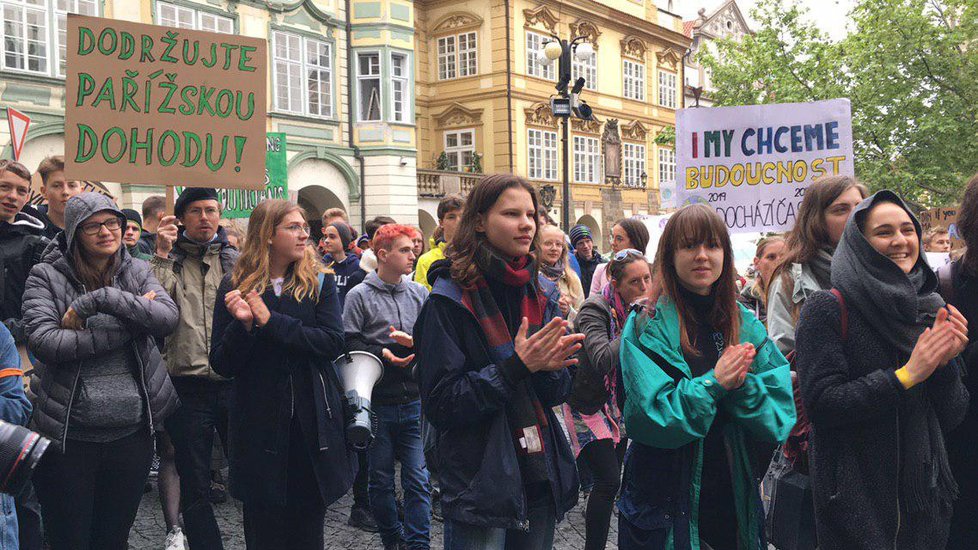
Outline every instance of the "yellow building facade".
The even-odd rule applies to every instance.
[[[419,207],[426,211],[439,196],[456,188],[435,182],[451,179],[444,174],[460,171],[455,185],[463,191],[476,180],[473,171],[517,173],[541,188],[550,185],[557,189],[550,215],[560,221],[562,166],[561,121],[552,116],[549,104],[557,78],[557,63],[542,64],[538,52],[555,37],[567,40],[581,36],[595,48],[593,58],[573,61],[573,81],[583,75],[587,81],[580,95],[594,110],[595,121],[571,120],[569,178],[571,183],[572,221],[589,225],[604,249],[614,220],[633,215],[657,213],[660,203],[659,187],[675,180],[675,156],[671,145],[656,145],[655,136],[675,124],[675,111],[682,107],[683,57],[691,42],[683,35],[681,18],[657,7],[653,0],[559,0],[542,4],[534,0],[415,0],[415,30]]]

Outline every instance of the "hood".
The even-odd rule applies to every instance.
[[[94,214],[105,211],[109,211],[115,214],[125,223],[125,217],[113,200],[106,196],[95,192],[85,192],[69,199],[65,211],[65,227],[63,232],[65,236],[65,244],[69,250],[74,243],[78,226]],[[120,249],[126,248],[122,245]]]
[[[328,266],[334,264],[337,266],[346,266],[355,262],[359,263],[359,258],[351,252],[346,254],[343,260],[338,262],[329,254],[325,254],[323,258],[323,262]]]
[[[398,293],[403,291],[405,286],[404,280],[403,276],[398,283],[394,284],[387,283],[380,278],[376,271],[371,271],[365,277],[363,283],[379,290],[388,291],[392,290]]]
[[[40,214],[34,209],[26,205],[23,210],[16,214],[12,223],[6,224],[27,234],[39,234],[44,231],[45,226],[44,222],[40,219]]]

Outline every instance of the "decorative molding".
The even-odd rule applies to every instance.
[[[541,25],[552,33],[557,34],[557,25],[560,19],[545,5],[541,5],[535,8],[523,10],[525,21],[524,27],[529,27],[533,25]]]
[[[622,127],[622,139],[633,141],[639,141],[645,143],[649,132],[647,128],[638,119]]]
[[[648,48],[644,40],[634,35],[628,35],[620,41],[622,53],[622,55],[633,57],[644,61],[645,53],[647,52]]]
[[[255,3],[265,8],[271,12],[283,14],[294,11],[300,8],[304,8],[311,16],[320,22],[330,26],[336,26],[337,21],[328,14],[322,10],[311,0],[280,1],[258,0]]]
[[[601,134],[602,122],[595,117],[591,120],[585,120],[574,117],[576,118],[571,118],[571,129],[576,132],[580,132],[594,134]]]
[[[452,12],[441,18],[432,28],[432,34],[438,34],[447,33],[479,28],[483,23],[483,19],[474,14],[463,12]]]
[[[470,109],[459,103],[454,103],[440,113],[434,116],[436,124],[435,127],[439,129],[446,128],[464,127],[481,126],[483,109]]]
[[[601,32],[596,25],[589,21],[581,18],[578,22],[570,24],[570,37],[574,38],[579,36],[583,36],[587,37],[587,41],[597,50],[598,46],[598,39],[601,34]]]
[[[557,128],[557,120],[553,115],[549,104],[541,102],[525,109],[526,125],[543,126],[553,128]]]
[[[664,65],[673,69],[673,70],[677,70],[678,65],[682,58],[673,48],[667,48],[656,53],[657,59],[660,66]]]

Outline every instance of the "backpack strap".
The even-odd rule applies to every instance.
[[[848,341],[848,313],[845,299],[841,292],[837,288],[832,288],[830,291],[836,299],[840,307],[840,315],[841,333],[843,341]]]

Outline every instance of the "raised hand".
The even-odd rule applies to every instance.
[[[398,344],[405,347],[409,348],[413,348],[414,342],[413,337],[405,332],[398,330],[393,326],[389,326],[389,336]]]
[[[270,312],[260,295],[256,291],[252,290],[244,297],[244,299],[250,307],[256,324],[260,327],[264,326],[270,318]]]
[[[395,355],[387,348],[383,348],[382,354],[384,360],[399,368],[404,368],[410,365],[410,363],[415,359],[415,354],[412,354],[406,357],[402,358]]]
[[[228,311],[234,318],[242,323],[248,331],[253,327],[254,318],[250,305],[243,299],[239,290],[232,290],[225,295],[225,304]]]
[[[584,334],[576,334],[566,335],[567,321],[559,318],[553,319],[533,335],[527,338],[528,320],[524,316],[514,342],[515,351],[530,372],[559,370],[577,363],[577,359],[570,357],[578,351],[584,338]]]
[[[161,221],[157,231],[156,246],[156,255],[162,258],[167,258],[174,245],[178,237],[178,229],[175,216],[164,216]]]

